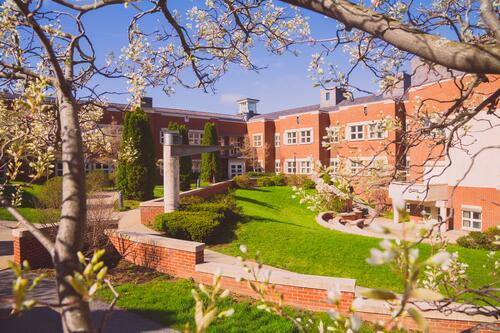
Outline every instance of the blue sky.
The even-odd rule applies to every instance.
[[[154,106],[184,108],[189,109],[232,114],[237,112],[237,106],[235,100],[242,97],[249,97],[259,99],[258,112],[264,113],[311,104],[319,103],[319,88],[313,86],[313,82],[308,76],[307,68],[311,58],[311,54],[316,53],[320,49],[301,45],[299,57],[290,53],[280,56],[274,56],[259,48],[253,52],[253,58],[257,65],[267,67],[258,73],[247,71],[238,67],[234,66],[230,72],[216,84],[216,94],[207,94],[200,90],[191,90],[176,86],[176,93],[170,96],[165,95],[160,89],[149,89],[147,95],[153,97]],[[127,43],[126,30],[132,10],[126,10],[121,6],[114,6],[106,9],[97,16],[90,16],[86,18],[86,26],[94,40],[97,53],[103,57],[112,50],[118,55],[122,47]],[[321,38],[334,36],[336,22],[326,17],[309,12],[303,12],[309,17],[313,36]],[[371,78],[357,72],[353,77],[353,82],[361,87],[372,90],[376,89]],[[125,81],[111,80],[100,80],[100,84],[104,88],[115,91],[126,91]],[[187,9],[194,5],[198,1],[174,1],[173,7],[178,8],[180,13],[184,14]],[[347,58],[342,52],[337,52],[334,58],[330,58],[329,62],[335,63],[341,68],[346,68]],[[117,102],[126,102],[128,96],[108,96],[110,101]]]

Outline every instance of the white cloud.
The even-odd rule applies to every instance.
[[[221,94],[219,98],[220,103],[226,105],[235,105],[237,100],[242,99],[242,98],[240,95],[236,94]]]

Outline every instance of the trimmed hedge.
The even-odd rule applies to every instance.
[[[242,175],[236,176],[233,178],[234,183],[240,188],[247,189],[252,188],[253,182],[251,178],[246,174]]]
[[[241,213],[241,209],[236,204],[236,202],[231,195],[221,195],[213,198],[209,202],[198,197],[189,197],[182,200],[179,210],[170,213],[166,213],[156,216],[153,226],[155,230],[165,232],[169,237],[202,242],[212,242],[227,229],[231,229],[240,217]]]

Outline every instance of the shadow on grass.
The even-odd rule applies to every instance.
[[[236,195],[233,197],[237,200],[246,202],[261,206],[265,207],[270,209],[277,210],[277,207],[268,203],[254,199]]]
[[[253,221],[262,222],[269,222],[282,224],[289,225],[302,228],[308,229],[306,226],[299,224],[292,223],[274,219],[251,215],[245,215],[243,220],[244,220],[245,224],[247,222]]]

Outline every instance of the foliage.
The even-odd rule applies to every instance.
[[[191,156],[181,156],[180,159],[179,173],[180,173],[180,191],[186,191],[190,189],[190,185],[192,177],[192,160]],[[173,122],[168,123],[168,129],[178,131],[180,136],[182,137],[182,144],[189,145],[188,129],[186,125]]]
[[[124,122],[121,145],[121,154],[119,161],[117,176],[117,188],[124,193],[125,198],[145,201],[153,198],[153,191],[155,180],[155,171],[154,148],[153,140],[149,121],[149,117],[141,108],[137,108],[134,112],[126,112]]]
[[[496,227],[492,227],[483,232],[477,231],[472,231],[467,235],[461,237],[457,239],[457,244],[463,247],[468,248],[489,250],[494,251],[498,251],[500,248],[500,228]]]
[[[233,177],[233,180],[237,187],[241,188],[245,188],[247,189],[252,187],[254,183],[254,181],[246,174],[242,175],[240,175]]]
[[[167,236],[180,239],[191,240],[200,242],[204,242],[211,238],[221,223],[222,215],[216,213],[200,211],[199,212],[178,210],[178,211],[171,212],[157,215],[154,222],[154,229],[158,231],[164,231]]]
[[[201,170],[201,174],[200,176],[203,181],[215,182],[220,180],[222,175],[220,156],[220,154],[217,150],[216,152],[202,153]],[[218,138],[215,125],[214,123],[207,122],[204,128],[204,132],[202,140],[202,145],[218,145]]]
[[[274,183],[271,177],[265,176],[257,178],[256,183],[256,184],[258,187],[262,187],[273,186],[274,184]]]
[[[54,177],[47,180],[42,186],[39,192],[39,196],[37,196],[37,200],[43,208],[47,208],[60,209],[62,202],[62,183],[63,177]]]
[[[30,310],[37,304],[37,300],[28,298],[27,293],[32,290],[45,278],[45,274],[41,274],[37,276],[32,280],[27,277],[31,270],[28,261],[24,260],[22,266],[10,261],[9,262],[9,266],[12,271],[16,276],[16,280],[12,284],[12,292],[14,299],[12,303],[12,307],[11,314],[15,314],[19,313],[23,311]]]
[[[154,229],[160,231],[164,231],[171,237],[190,240],[206,242],[213,242],[215,238],[234,225],[240,217],[241,210],[237,205],[235,199],[230,195],[222,195],[214,197],[210,200],[203,200],[198,197],[188,197],[181,202],[180,209],[170,213],[160,214],[155,218]]]
[[[256,178],[263,177],[267,176],[270,177],[274,175],[274,173],[270,173],[254,171],[250,171],[245,174],[252,178]]]
[[[92,170],[86,177],[86,188],[88,193],[96,192],[97,191],[101,191],[112,186],[112,182],[109,176],[105,171],[99,170]]]
[[[300,187],[306,189],[312,189],[316,186],[315,185],[314,181],[307,176],[305,175],[287,175],[286,177],[287,185]]]
[[[274,186],[285,186],[286,184],[286,178],[284,174],[280,173],[272,176],[271,177],[272,182]]]

